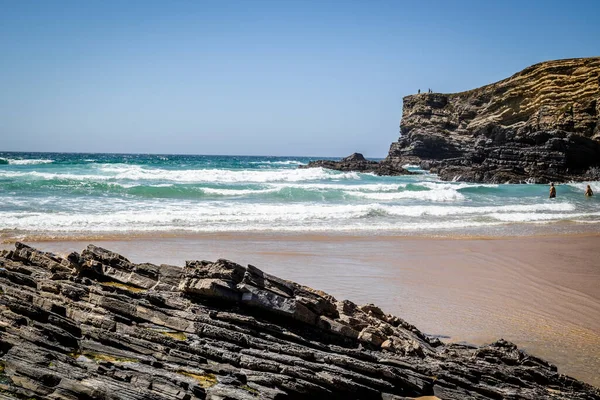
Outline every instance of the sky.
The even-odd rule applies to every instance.
[[[200,1],[58,1],[0,0],[0,151],[43,151],[193,154],[344,156],[356,151],[368,157],[385,157],[391,143],[398,139],[403,96],[430,89],[436,92],[459,92],[501,80],[534,63],[553,59],[600,56],[600,0],[492,1],[350,1]]]

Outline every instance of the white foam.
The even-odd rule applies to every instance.
[[[202,192],[208,194],[228,196],[238,196],[252,194],[260,194],[276,192],[281,190],[277,188],[267,189],[225,189],[205,188],[201,188]]]
[[[262,231],[266,230],[283,231],[339,231],[354,230],[358,231],[405,230],[432,230],[491,225],[476,221],[444,221],[412,222],[400,224],[384,220],[375,223],[370,219],[359,218],[369,211],[369,207],[357,208],[350,206],[337,206],[335,210],[313,209],[305,207],[273,207],[264,205],[257,208],[229,213],[226,206],[218,210],[207,208],[181,210],[133,210],[114,212],[105,214],[79,213],[54,213],[50,215],[38,212],[32,213],[0,213],[0,230],[19,230],[41,232],[150,232],[185,231],[198,232],[221,231]]]
[[[426,181],[418,182],[418,185],[426,188],[433,189],[453,190],[457,190],[467,188],[484,187],[495,188],[500,186],[497,184],[490,184],[470,183],[458,182]]]
[[[100,171],[115,179],[146,180],[160,180],[189,183],[194,182],[230,183],[245,182],[255,182],[259,183],[272,182],[295,182],[321,180],[360,180],[360,175],[355,172],[335,172],[321,168],[301,169],[255,170],[235,170],[213,169],[185,170],[148,169],[137,166],[128,166],[116,165],[100,167]]]
[[[427,191],[408,191],[381,193],[369,193],[344,191],[344,193],[351,196],[369,199],[387,201],[391,200],[412,199],[417,199],[427,201],[435,201],[444,202],[464,200],[464,195],[454,190],[431,190]]]
[[[578,213],[566,214],[544,213],[511,213],[507,214],[491,213],[489,216],[497,220],[505,222],[525,222],[548,221],[553,221],[564,220],[575,221],[581,218],[595,216],[600,216],[600,213]]]
[[[53,172],[44,172],[32,171],[28,172],[18,171],[0,171],[0,177],[31,177],[45,179],[61,179],[103,181],[109,180],[160,181],[168,181],[182,183],[201,183],[205,182],[216,183],[253,183],[314,181],[323,180],[330,181],[359,180],[361,174],[354,172],[339,172],[327,170],[322,168],[299,169],[261,170],[232,170],[214,169],[192,170],[179,170],[147,169],[137,166],[103,166],[99,168],[100,174],[80,174]]]
[[[16,165],[29,165],[44,164],[53,163],[54,161],[55,160],[41,159],[5,159],[7,160],[9,164]]]
[[[263,161],[249,162],[249,164],[260,165],[305,165],[307,164],[296,160],[286,160],[284,161]]]
[[[0,178],[35,178],[48,180],[55,179],[65,179],[69,180],[90,181],[106,181],[112,178],[109,176],[105,176],[86,174],[58,173],[56,173],[33,171],[26,172],[22,171],[0,171]]]
[[[270,187],[287,188],[296,188],[308,190],[318,189],[319,190],[340,190],[353,192],[357,191],[380,192],[397,191],[402,188],[406,187],[407,183],[387,184],[380,184],[376,183],[355,185],[357,184],[349,184],[346,182],[341,182],[339,183],[303,183],[299,184],[291,183],[276,183],[270,184]]]
[[[192,201],[166,202],[156,199],[144,202],[121,200],[108,203],[101,199],[91,199],[83,205],[76,206],[77,202],[73,200],[64,204],[63,199],[47,198],[47,203],[60,202],[64,209],[77,210],[65,212],[41,212],[22,211],[0,212],[0,230],[15,230],[59,232],[109,231],[167,231],[171,230],[208,231],[213,230],[228,231],[272,229],[285,231],[342,230],[354,229],[367,230],[443,229],[452,227],[483,226],[509,222],[530,222],[582,218],[586,216],[599,216],[600,212],[588,214],[574,213],[534,213],[529,210],[542,211],[572,210],[572,205],[567,204],[515,205],[499,207],[394,206],[379,204],[326,204],[312,203],[276,204],[262,203],[258,204],[236,203],[225,201],[196,202]],[[488,221],[480,219],[488,216]]]
[[[552,204],[517,205],[495,206],[484,206],[480,207],[472,206],[425,206],[421,205],[411,206],[398,206],[380,205],[381,209],[386,213],[391,215],[416,217],[421,216],[452,216],[456,217],[471,216],[491,216],[493,213],[499,215],[513,213],[534,213],[542,211],[570,211],[575,210],[575,205],[568,203],[554,203]]]
[[[600,224],[600,219],[598,220],[591,220],[583,219],[585,220],[579,219],[574,219],[573,222],[575,222],[585,224]]]
[[[593,191],[596,192],[600,192],[600,182],[594,181],[592,182],[574,182],[567,184],[567,185],[572,187],[582,192],[582,194],[584,193],[586,189],[588,184],[589,184]]]

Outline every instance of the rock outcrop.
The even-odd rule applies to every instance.
[[[402,399],[433,395],[447,399],[600,399],[599,390],[557,372],[553,365],[520,351],[515,345],[502,340],[484,347],[440,343],[399,318],[382,312],[376,305],[358,306],[348,301],[338,301],[328,294],[269,275],[252,266],[244,267],[226,260],[188,262],[184,268],[168,265],[136,264],[117,254],[90,244],[83,252],[61,257],[17,243],[14,250],[0,253],[0,399],[183,399]]]
[[[411,163],[421,163],[422,167],[438,173],[442,179],[500,183],[539,182],[599,179],[597,168],[600,164],[600,57],[545,62],[534,65],[502,81],[466,92],[451,94],[430,93],[404,96],[400,139],[392,144],[385,163],[395,166]]]
[[[319,167],[341,171],[355,171],[365,173],[373,173],[379,175],[407,175],[412,173],[401,166],[394,166],[388,163],[379,162],[365,159],[361,153],[353,153],[353,154],[339,161],[327,160],[318,160],[309,162],[308,164],[299,166],[299,168],[315,168]]]

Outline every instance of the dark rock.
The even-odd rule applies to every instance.
[[[312,161],[305,165],[298,166],[301,168],[318,168],[318,167],[340,171],[353,171],[365,173],[374,173],[378,175],[408,175],[413,173],[403,168],[401,165],[389,162],[378,162],[365,159],[363,155],[359,153],[353,153],[353,154],[339,161],[323,160]]]
[[[502,340],[480,348],[439,342],[396,316],[386,314],[372,303],[361,307],[349,301],[338,301],[328,294],[269,275],[253,266],[243,267],[227,260],[187,262],[185,267],[134,263],[113,252],[91,245],[80,255],[74,252],[65,259],[18,243],[15,250],[0,254],[0,398],[95,399],[325,399],[404,399],[435,395],[444,399],[600,399],[599,390],[558,373],[555,366],[521,351],[513,344]],[[57,276],[57,265],[66,267]],[[364,162],[354,155],[354,162]]]
[[[347,157],[342,159],[342,162],[362,162],[367,161],[364,156],[360,153],[353,153],[353,154]]]
[[[427,93],[404,97],[400,139],[391,145],[388,156],[382,163],[401,165],[408,163],[420,164],[422,168],[437,172],[442,179],[498,183],[540,183],[595,179],[599,177],[600,154],[600,57],[543,62],[530,67],[502,81],[466,92],[451,94]]]

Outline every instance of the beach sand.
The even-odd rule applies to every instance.
[[[167,237],[106,240],[27,242],[41,250],[63,253],[81,250],[90,242],[117,252],[133,261],[184,265],[185,260],[226,258],[241,264],[253,264],[267,272],[329,293],[340,299],[349,299],[360,304],[373,303],[415,325],[427,334],[438,335],[445,341],[485,344],[500,338],[512,341],[530,353],[556,364],[561,372],[600,387],[600,235],[544,237],[435,239],[380,236],[239,234],[172,238]],[[0,248],[11,248],[11,244],[2,244]]]

